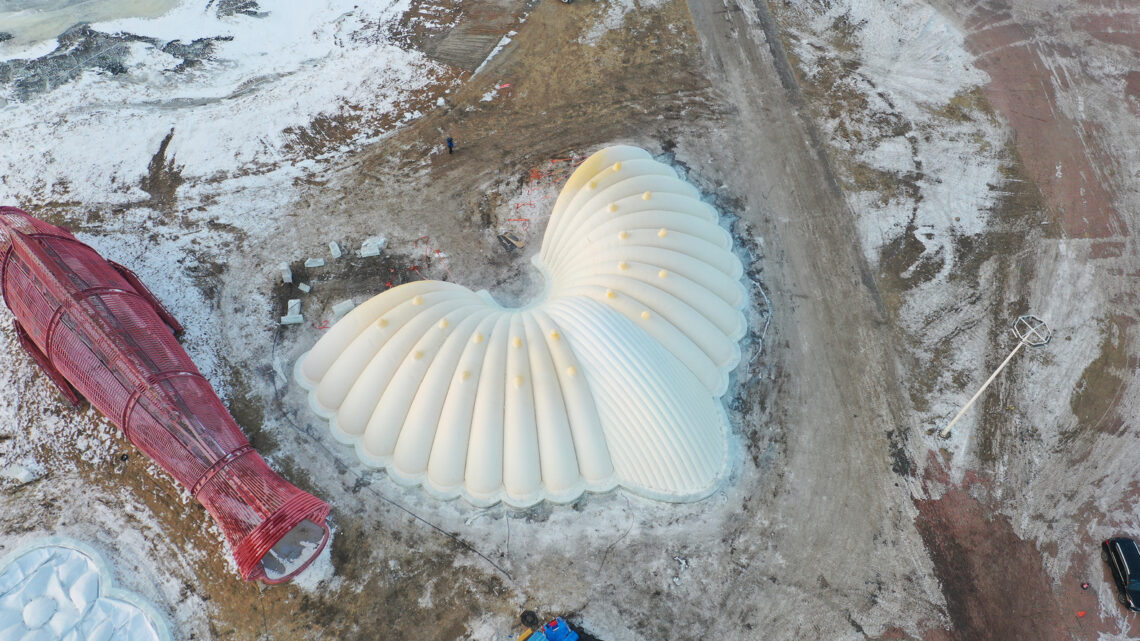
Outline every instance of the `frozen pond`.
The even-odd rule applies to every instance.
[[[73,25],[86,22],[98,22],[131,17],[147,18],[160,16],[178,4],[180,0],[6,0],[0,3],[0,32],[12,36],[0,46],[10,50],[25,47],[40,42],[53,39]]]

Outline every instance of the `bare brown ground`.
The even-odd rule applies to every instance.
[[[1006,641],[1019,638],[1064,641],[1072,638],[1072,622],[1066,617],[1049,577],[1042,566],[1041,556],[1032,543],[1020,539],[1013,531],[1008,518],[996,513],[994,507],[974,496],[987,494],[984,481],[975,476],[952,488],[937,499],[915,501],[919,514],[916,524],[926,544],[941,582],[953,626],[945,636],[941,630],[933,637],[964,641]],[[928,475],[937,474],[938,464],[932,456]]]

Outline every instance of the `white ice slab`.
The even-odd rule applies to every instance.
[[[366,239],[362,244],[359,254],[362,257],[370,257],[379,255],[386,247],[387,243],[387,238],[378,236]]]

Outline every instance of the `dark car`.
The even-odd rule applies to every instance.
[[[1101,557],[1108,563],[1119,592],[1120,601],[1133,611],[1140,611],[1140,548],[1136,542],[1129,538],[1119,537],[1106,540],[1102,543]]]

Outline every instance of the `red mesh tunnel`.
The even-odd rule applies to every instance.
[[[20,341],[73,404],[83,397],[118,426],[132,442],[178,480],[205,506],[226,535],[243,578],[274,583],[285,581],[302,571],[328,542],[328,505],[277,476],[251,446],[212,388],[174,337],[182,327],[130,271],[106,260],[67,231],[34,218],[17,208],[0,207],[0,291],[16,319]]]

